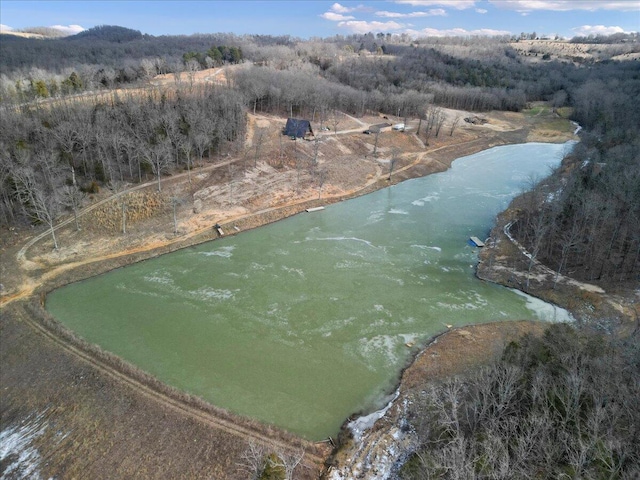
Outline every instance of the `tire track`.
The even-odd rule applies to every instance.
[[[140,380],[121,372],[107,363],[96,358],[90,353],[57,335],[32,317],[24,307],[20,306],[18,316],[35,330],[54,343],[67,353],[83,361],[102,374],[109,376],[117,381],[130,387],[135,391],[170,409],[192,418],[211,427],[241,438],[247,441],[256,441],[269,448],[278,448],[287,452],[295,451],[296,447],[290,443],[262,434],[257,431],[204,411],[156,390]],[[306,463],[320,468],[326,459],[310,451],[316,447],[312,442],[299,438],[301,444],[305,451],[304,457],[307,461]]]

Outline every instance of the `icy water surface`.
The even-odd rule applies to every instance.
[[[352,413],[380,406],[412,351],[404,344],[424,341],[444,329],[446,324],[461,325],[498,320],[542,318],[557,319],[564,314],[541,302],[474,278],[477,251],[466,242],[471,235],[485,239],[497,215],[518,192],[531,174],[545,177],[572,145],[528,144],[499,147],[457,160],[449,171],[410,181],[312,213],[302,214],[262,228],[156,258],[57,290],[48,296],[47,307],[56,318],[91,342],[117,354],[168,383],[235,412],[269,422],[314,440],[336,434],[342,422]]]

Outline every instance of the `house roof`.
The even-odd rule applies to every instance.
[[[300,138],[304,138],[307,133],[313,134],[310,122],[307,120],[296,119],[292,118],[288,118],[286,125],[283,131],[283,134]]]

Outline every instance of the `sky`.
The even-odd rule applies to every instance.
[[[162,0],[158,1],[118,0],[80,0],[70,1],[42,0],[36,1],[0,0],[0,29],[6,30],[40,26],[51,26],[73,33],[101,25],[118,25],[153,35],[190,35],[196,33],[231,32],[239,35],[247,34],[287,35],[304,38],[379,32],[395,34],[407,33],[413,36],[474,35],[516,35],[535,32],[539,36],[556,36],[570,38],[577,35],[602,34],[640,31],[640,0],[411,0],[343,1],[339,2],[312,0],[264,1]]]

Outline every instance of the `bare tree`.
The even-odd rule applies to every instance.
[[[261,477],[265,467],[267,459],[267,450],[264,445],[256,443],[252,440],[250,440],[248,445],[241,455],[238,464],[237,464],[239,472],[248,480],[257,480]]]
[[[162,174],[171,163],[171,159],[169,153],[169,145],[167,139],[156,144],[148,145],[144,146],[143,154],[146,158],[150,165],[152,170],[156,177],[157,181],[157,187],[159,193],[162,189],[161,182],[161,178]]]
[[[304,457],[304,450],[300,449],[290,451],[286,451],[280,450],[277,455],[276,466],[281,468],[285,474],[285,480],[293,480],[295,470],[301,462]]]
[[[446,117],[445,113],[442,109],[438,107],[435,112],[433,128],[435,129],[435,137],[437,138],[441,129],[444,124]]]
[[[374,156],[377,154],[377,150],[379,138],[381,131],[381,129],[376,127],[375,132],[374,147],[373,152],[372,152]]]
[[[195,59],[191,59],[186,62],[185,67],[189,80],[190,88],[193,88],[196,74],[200,69],[199,63]]]
[[[318,199],[322,198],[321,197],[321,194],[322,188],[327,179],[328,175],[328,172],[324,169],[319,169],[316,174],[317,178],[318,190]]]
[[[389,161],[389,171],[388,180],[390,181],[395,166],[400,158],[400,151],[401,150],[396,147],[394,147],[391,151],[391,155],[392,155]]]
[[[54,223],[59,209],[59,202],[55,190],[51,190],[47,188],[46,184],[36,178],[36,172],[29,167],[22,167],[14,172],[13,178],[15,183],[15,188],[16,194],[19,200],[25,207],[26,213],[33,219],[44,223],[49,227],[54,245],[54,249],[58,250],[58,245],[55,233]]]
[[[177,212],[176,213],[177,207],[177,206],[181,204],[182,203],[182,199],[178,197],[172,195],[171,199],[173,218],[173,224],[174,226],[173,233],[176,234],[178,233]]]
[[[313,162],[312,162],[314,166],[317,165],[317,161],[319,150],[320,144],[319,137],[315,136],[314,140],[313,149]]]
[[[454,132],[457,128],[459,125],[461,120],[461,116],[457,115],[453,120],[450,126],[449,135],[452,136],[453,136]]]
[[[157,72],[156,67],[153,61],[145,58],[141,60],[140,64],[140,68],[143,73],[143,77],[145,80],[149,80],[155,76]]]
[[[74,215],[74,219],[76,227],[76,231],[80,230],[78,219],[78,210],[82,205],[83,202],[86,197],[86,194],[76,187],[67,185],[65,185],[62,190],[62,201],[63,205],[71,208]]]
[[[127,207],[128,207],[126,199],[126,195],[121,196],[121,215],[122,223],[121,221],[122,230],[122,234],[125,235],[126,233],[127,211]]]
[[[261,147],[262,147],[267,130],[266,128],[258,128],[254,135],[253,141],[255,154],[254,157],[254,168],[256,168],[259,157]]]
[[[339,110],[335,109],[331,112],[330,120],[334,130],[334,134],[337,135],[338,131],[337,127],[341,122],[343,118],[343,115]]]
[[[559,266],[558,266],[554,280],[553,287],[554,289],[556,286],[562,271],[568,261],[568,258],[572,250],[577,244],[580,239],[581,234],[579,225],[577,220],[576,217],[569,228],[562,233],[560,237],[561,253]]]

